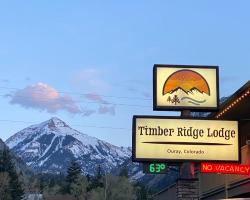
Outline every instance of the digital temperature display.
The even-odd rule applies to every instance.
[[[168,167],[166,163],[143,163],[143,171],[144,173],[157,174],[163,174],[168,172]]]

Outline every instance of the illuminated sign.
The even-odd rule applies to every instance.
[[[143,171],[144,173],[159,174],[163,174],[168,172],[168,167],[166,163],[143,163]]]
[[[153,100],[154,110],[181,110],[185,109],[194,110],[214,110],[218,109],[219,98],[218,89],[219,85],[218,80],[218,67],[197,66],[177,65],[154,65],[153,82]]]
[[[200,170],[201,172],[206,173],[213,173],[230,174],[235,174],[246,175],[250,175],[250,165],[233,164],[231,163],[201,163]]]
[[[133,160],[138,162],[143,161],[149,162],[152,161],[156,162],[169,161],[182,161],[186,160],[201,161],[239,161],[238,127],[238,122],[236,121],[213,120],[195,119],[179,119],[175,117],[151,116],[133,116],[132,152]]]

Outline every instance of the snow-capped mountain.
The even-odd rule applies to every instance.
[[[55,117],[38,125],[34,125],[24,129],[10,137],[10,138],[6,140],[6,144],[20,157],[26,162],[26,164],[38,172],[59,173],[65,173],[71,160],[76,160],[81,166],[84,172],[93,175],[100,164],[101,168],[107,172],[109,172],[114,168],[122,163],[131,156],[131,148],[118,147],[104,141],[89,136],[71,128],[65,122]]]

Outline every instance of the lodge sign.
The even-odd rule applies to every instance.
[[[176,161],[190,160],[199,161],[239,161],[238,138],[238,122],[236,121],[215,120],[193,119],[179,119],[174,117],[152,116],[133,116],[133,161],[148,161],[152,160],[157,161],[169,160]]]

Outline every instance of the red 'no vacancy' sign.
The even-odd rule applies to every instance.
[[[235,174],[246,175],[250,175],[250,165],[233,164],[229,163],[201,163],[201,172],[206,173],[213,173],[230,174]]]

